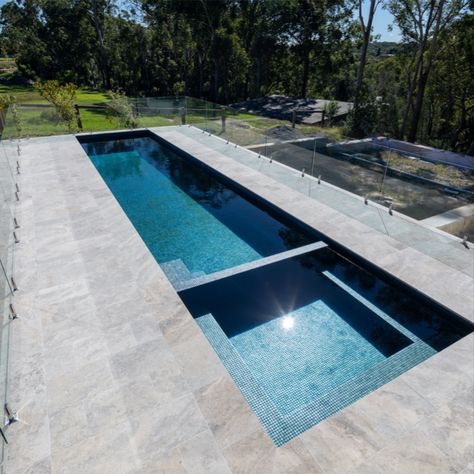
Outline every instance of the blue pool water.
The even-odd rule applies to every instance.
[[[187,160],[150,137],[110,140],[82,144],[93,163],[156,259],[174,281],[184,280],[225,269],[299,246],[310,242],[309,237],[285,225],[268,212],[264,211]]]
[[[285,415],[327,393],[345,381],[349,381],[356,375],[364,372],[387,358],[381,351],[354,329],[329,306],[323,300],[318,300],[308,305],[230,338],[231,342],[254,375],[257,381],[267,393],[280,412]],[[278,367],[278,370],[268,370],[269,367]]]

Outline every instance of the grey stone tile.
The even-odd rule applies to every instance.
[[[110,389],[95,393],[94,392],[84,398],[83,402],[87,423],[91,432],[99,432],[106,427],[112,427],[121,424],[126,424],[128,420],[128,415],[127,406],[123,398],[122,390],[116,386],[112,386]]]
[[[303,473],[307,474],[320,473],[324,472],[311,455],[300,440],[294,439],[283,446],[277,448],[262,429],[249,435],[237,442],[226,448],[223,452],[231,471],[235,474],[298,474]]]
[[[474,473],[474,461],[472,461],[459,473],[462,474],[470,474]]]
[[[81,340],[86,339],[97,338],[103,335],[102,327],[98,324],[95,311],[89,312],[85,312],[85,307],[78,311],[79,316],[73,315],[73,308],[70,312],[60,313],[42,312],[43,318],[42,322],[43,340],[47,351],[60,346],[66,346],[70,347],[72,352],[73,346]]]
[[[114,381],[110,367],[107,359],[98,361],[83,365],[63,374],[52,377],[48,384],[49,412],[53,413],[66,407],[77,405],[87,397],[93,396],[107,390],[114,385]]]
[[[208,429],[204,419],[193,396],[190,394],[183,397],[176,399],[169,403],[161,406],[155,409],[152,417],[149,412],[139,414],[131,420],[132,430],[134,442],[144,466],[149,466],[159,461],[162,454],[174,448],[180,444],[191,439],[196,435]]]
[[[107,344],[104,338],[103,334],[94,334],[92,333],[76,339],[72,344],[76,366],[79,367],[94,362],[108,359],[110,355]]]
[[[403,374],[403,380],[407,384],[435,407],[441,407],[447,402],[453,399],[456,394],[466,393],[473,390],[474,379],[472,370],[474,354],[467,354],[463,351],[457,352],[456,344],[435,355],[420,365]]]
[[[161,319],[159,325],[164,336],[170,346],[174,346],[188,341],[201,332],[190,313],[185,306],[181,304],[175,311],[171,311]]]
[[[67,449],[79,444],[85,439],[94,435],[94,431],[87,421],[87,413],[81,400],[77,405],[71,405],[55,411],[50,416],[50,429],[51,443],[53,452],[57,450]]]
[[[181,373],[179,367],[163,338],[159,338],[139,345],[131,349],[125,350],[116,354],[111,357],[111,365],[114,376],[118,381],[123,380],[133,380],[137,374],[148,374],[154,379],[174,376]]]
[[[198,333],[191,339],[184,343],[172,346],[173,352],[184,376],[188,381],[190,388],[194,391],[219,379],[227,373],[222,363],[202,333]]]
[[[39,291],[37,296],[39,305],[52,305],[61,303],[68,299],[73,299],[87,296],[89,292],[89,286],[87,280],[84,278],[80,278],[75,281],[65,283],[43,289]]]
[[[106,472],[118,472],[126,474],[136,472],[140,466],[140,462],[133,442],[130,437],[130,428],[128,424],[123,424],[104,429],[92,436],[83,438],[76,443],[69,447],[60,447],[53,443],[51,456],[52,462],[52,469],[54,473],[69,474],[89,473],[102,474]]]
[[[389,443],[393,438],[391,434],[387,435],[377,431],[371,419],[359,412],[352,406],[311,428],[299,437],[303,444],[326,472],[346,472],[357,467]]]
[[[150,375],[141,373],[136,376],[133,380],[125,380],[121,382],[120,387],[122,398],[130,418],[134,418],[139,415],[143,416],[154,413],[154,410],[161,406],[169,404],[181,396],[191,394],[186,381],[178,372],[165,377],[152,378]]]
[[[8,471],[8,463],[7,466],[7,472],[11,472],[13,474],[52,474],[51,465],[51,460],[49,456],[43,459],[36,462],[29,466],[26,470],[22,468],[12,471]]]
[[[416,425],[425,423],[427,418],[432,414],[435,409],[433,405],[405,383],[402,378],[397,378],[354,404],[353,409],[357,414],[362,413],[366,419],[370,421],[373,429],[387,439],[394,439],[402,436]]]
[[[430,439],[417,433],[408,436],[382,450],[374,456],[370,458],[363,464],[359,466],[351,472],[358,473],[382,473],[386,474],[406,472],[421,474],[433,474],[437,473],[441,474],[456,473],[457,471],[450,462],[448,457],[433,444]]]
[[[158,339],[163,339],[163,334],[161,330],[155,312],[141,312],[131,318],[130,322],[130,326],[132,333],[137,341],[137,342],[142,343]]]
[[[107,346],[108,350],[111,355],[134,348],[139,344],[132,331],[131,323],[127,321],[119,322],[115,325],[104,328],[104,339]]]
[[[201,410],[208,422],[210,428],[220,447],[224,448],[262,429],[262,426],[245,399],[229,375],[226,374],[215,382],[203,387],[195,392],[196,398]]]
[[[431,440],[439,449],[447,455],[451,464],[459,471],[465,469],[474,459],[474,389],[463,394],[457,395],[450,401],[434,412],[431,416],[418,426],[418,431],[423,432],[425,436]]]
[[[19,413],[20,421],[11,426],[8,433],[9,442],[7,454],[9,467],[11,466],[12,472],[18,471],[17,466],[17,460],[21,458],[21,465],[26,467],[36,465],[49,456],[50,452],[49,423],[47,412],[44,410],[35,413],[34,410],[40,408],[38,403],[31,403],[27,400]]]
[[[189,474],[230,474],[231,472],[223,456],[217,446],[214,437],[207,431],[203,431],[192,438],[182,443],[174,450],[181,464]]]

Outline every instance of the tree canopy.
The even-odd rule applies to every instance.
[[[11,0],[0,9],[0,41],[3,51],[14,56],[21,76],[34,80],[55,80],[103,90],[121,91],[130,96],[150,96],[187,95],[227,103],[270,94],[279,94],[355,102],[355,107],[347,122],[348,132],[354,135],[384,134],[461,151],[474,152],[473,40],[474,36],[473,6],[461,0],[371,0],[368,16],[363,17],[361,0],[160,0]],[[401,44],[377,43],[372,31],[373,19],[382,8],[389,8],[401,33]]]

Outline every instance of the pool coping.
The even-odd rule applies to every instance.
[[[11,361],[9,399],[12,409],[20,409],[20,420],[6,431],[10,441],[8,467],[13,474],[42,470],[49,472],[179,472],[308,472],[387,472],[396,458],[398,469],[461,472],[470,469],[472,442],[472,401],[474,335],[466,337],[279,448],[274,446],[188,311],[82,149],[74,135],[22,140],[19,216],[20,225],[15,274],[19,290],[14,298],[19,319],[12,322]],[[263,192],[283,206],[302,195],[279,184],[252,170],[238,165],[245,176],[254,178],[255,188],[263,181],[273,187]],[[433,291],[441,293],[454,274],[436,261],[428,276],[441,270]],[[376,257],[380,237],[371,228],[363,235],[374,234],[373,252]],[[298,212],[324,209],[310,201]],[[397,259],[413,258],[418,265],[419,251],[392,258]],[[327,212],[338,226],[348,217]],[[236,162],[220,155],[232,169]],[[158,370],[160,378],[151,379]]]

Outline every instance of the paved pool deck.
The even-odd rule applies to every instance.
[[[275,447],[206,339],[73,135],[25,140],[22,145],[19,213],[20,225],[15,267],[18,288],[14,301],[20,318],[12,322],[11,361],[8,402],[19,413],[20,421],[9,427],[8,473],[267,473],[375,473],[408,472],[471,473],[474,469],[474,335],[470,335],[279,448]],[[474,297],[472,276],[473,250],[461,248],[458,240],[445,241],[442,233],[409,236],[413,229],[396,215],[383,220],[404,239],[382,232],[359,217],[351,196],[343,213],[314,195],[301,193],[279,168],[276,176],[256,170],[245,151],[187,127],[165,127],[153,131],[223,173],[466,318],[473,320]],[[321,186],[304,180],[305,186]]]

